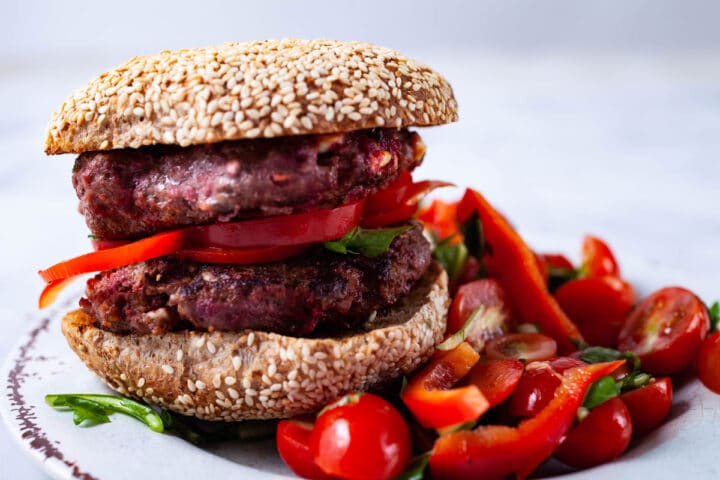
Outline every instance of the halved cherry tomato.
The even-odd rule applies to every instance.
[[[486,398],[491,408],[501,403],[513,393],[523,375],[524,367],[520,361],[507,359],[509,360],[485,360],[478,363],[471,369],[463,383],[477,386]]]
[[[554,293],[555,297],[563,310],[579,328],[586,341],[591,345],[612,347],[616,345],[618,335],[624,323],[627,314],[635,299],[635,292],[631,285],[617,277],[604,276],[602,277],[587,277],[569,281],[558,288]]]
[[[377,479],[381,480],[394,478],[403,471],[410,457],[411,449],[409,429],[401,414],[389,403],[380,397],[372,394],[354,394],[343,398],[334,405],[329,406],[319,414],[312,432],[310,440],[311,451],[316,463],[324,472],[351,480]]]
[[[502,335],[510,325],[510,313],[508,297],[503,288],[497,280],[485,278],[467,283],[459,288],[453,300],[448,317],[447,332],[452,334],[460,330],[474,311],[481,306],[485,309],[493,310],[495,321],[493,325],[488,325],[483,329],[469,330],[477,332],[477,338],[469,337],[465,339],[479,351],[484,347],[485,342],[494,336]]]
[[[708,332],[710,323],[708,312],[704,305],[692,292],[680,287],[667,287],[653,293],[637,305],[627,319],[618,339],[618,350],[623,351],[631,351],[640,357],[644,371],[656,375],[673,375],[691,366],[696,359],[702,343]]]
[[[716,393],[720,394],[720,331],[717,331],[704,340],[698,356],[698,375],[703,384],[709,389]]]
[[[570,428],[587,390],[593,382],[610,373],[623,362],[600,363],[568,370],[562,377],[562,382],[551,402],[535,417],[523,421],[515,428],[502,425],[492,425],[480,426],[473,430],[458,431],[442,436],[436,441],[429,460],[432,479],[461,479],[465,478],[502,479],[514,473],[520,478],[525,478],[552,453]]]
[[[418,214],[418,218],[424,225],[428,229],[434,233],[437,238],[441,240],[449,237],[453,237],[452,242],[458,242],[462,241],[456,216],[456,212],[457,202],[449,203],[438,199],[434,199],[431,204],[426,207],[422,208]]]
[[[621,400],[615,397],[597,406],[576,426],[570,430],[565,439],[554,452],[554,456],[568,465],[580,468],[586,468],[607,462],[617,457],[624,452],[631,440],[633,427],[629,411]]]
[[[278,423],[276,434],[276,445],[279,453],[282,459],[285,463],[294,473],[303,478],[314,480],[332,480],[334,477],[326,473],[316,464],[310,449],[310,440],[313,427],[312,423],[295,420],[283,420]]]
[[[501,214],[496,211],[479,192],[468,189],[458,205],[457,212],[459,222],[467,221],[475,211],[479,214],[486,240],[492,254],[486,256],[486,265],[491,277],[498,278],[510,297],[513,308],[513,312],[517,312],[520,322],[538,324],[543,332],[553,337],[563,353],[573,351],[575,347],[572,340],[582,341],[581,333],[560,307],[548,291],[545,277],[539,267],[535,254]]]
[[[604,241],[597,237],[586,235],[583,241],[582,248],[582,269],[587,276],[594,277],[609,275],[616,276],[620,276],[619,266],[610,248]]]
[[[557,352],[557,345],[554,339],[545,335],[536,333],[511,333],[490,339],[486,344],[486,354],[489,359],[512,359],[525,361],[527,362],[549,360],[555,357]]]
[[[473,385],[453,388],[456,383],[469,372],[479,359],[479,355],[470,344],[464,342],[455,348],[437,357],[411,379],[401,395],[402,400],[423,426],[437,429],[477,420],[489,407],[488,401],[477,387]]]
[[[672,408],[673,388],[670,378],[666,377],[654,380],[646,386],[624,393],[619,397],[627,407],[631,417],[633,426],[633,435],[639,437],[644,435],[659,426],[662,422],[669,414]]]
[[[236,264],[241,265],[265,263],[277,261],[301,254],[308,249],[311,245],[292,245],[290,246],[282,246],[234,249],[235,248],[193,248],[183,249],[177,253],[177,256],[198,262],[222,264]]]

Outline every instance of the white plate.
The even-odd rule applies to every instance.
[[[78,285],[70,300],[49,313],[37,315],[28,332],[10,353],[2,371],[8,393],[0,399],[0,411],[7,427],[23,448],[54,478],[103,479],[152,478],[156,479],[197,478],[279,479],[293,477],[276,454],[272,440],[246,443],[227,443],[211,448],[201,449],[173,436],[154,433],[138,422],[122,415],[112,415],[112,423],[89,428],[80,428],[73,426],[71,414],[53,410],[43,402],[47,393],[106,392],[107,388],[87,370],[67,346],[59,328],[60,316],[71,305],[76,305],[80,289]],[[703,388],[697,380],[690,380],[676,392],[671,418],[658,430],[635,445],[620,460],[592,469],[570,474],[562,478],[676,478],[681,474],[687,478],[717,478],[719,472],[717,453],[720,442],[720,397]],[[623,265],[641,292],[645,293],[672,281],[673,274],[643,262],[624,259]],[[561,246],[566,243],[563,239],[547,237],[541,244]]]

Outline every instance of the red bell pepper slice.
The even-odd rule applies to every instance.
[[[401,395],[402,400],[423,426],[437,429],[477,420],[489,407],[489,403],[477,386],[471,385],[456,388],[452,388],[460,379],[466,375],[479,360],[479,355],[470,344],[464,342],[443,355],[438,355],[433,361],[411,379]]]
[[[504,217],[478,192],[468,188],[457,209],[458,219],[462,222],[468,221],[474,211],[479,214],[483,227],[485,238],[491,249],[492,255],[487,258],[487,265],[490,275],[499,279],[508,293],[521,321],[538,325],[544,333],[555,339],[561,352],[565,353],[577,350],[571,339],[582,341],[582,336],[578,328],[565,314],[547,289],[544,274],[538,266],[537,258],[534,253]]]
[[[457,431],[441,437],[437,440],[431,453],[429,462],[432,478],[447,479],[480,478],[487,480],[504,478],[512,474],[524,479],[551,454],[571,427],[587,390],[593,382],[610,373],[624,363],[624,360],[590,365],[570,369],[565,373],[552,401],[539,413],[534,417],[523,421],[516,427],[498,425],[480,426],[473,430]]]

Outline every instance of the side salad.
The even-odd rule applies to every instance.
[[[479,192],[468,189],[460,201],[451,204],[436,199],[417,214],[434,242],[434,258],[447,269],[453,296],[444,340],[438,344],[432,360],[412,376],[379,392],[349,394],[326,406],[317,415],[283,420],[277,423],[252,422],[247,434],[243,428],[206,431],[180,416],[113,395],[47,395],[48,405],[73,412],[76,425],[106,423],[113,412],[128,414],[147,424],[153,431],[174,433],[194,443],[219,440],[246,439],[274,433],[279,454],[295,474],[309,479],[399,479],[526,478],[551,457],[573,468],[587,468],[616,459],[637,439],[658,427],[671,414],[674,376],[694,372],[709,389],[720,394],[720,303],[708,306],[692,292],[679,286],[663,287],[641,300],[624,277],[610,247],[601,239],[590,235],[583,238],[580,265],[574,265],[563,254],[534,252],[509,223]]]

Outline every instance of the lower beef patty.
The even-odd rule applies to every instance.
[[[137,264],[101,273],[87,282],[87,298],[81,299],[81,307],[93,318],[99,328],[121,333],[157,334],[173,330],[186,329],[238,331],[247,328],[297,336],[324,333],[339,333],[361,323],[375,310],[389,306],[408,293],[431,264],[430,247],[419,225],[415,224],[412,229],[396,237],[388,251],[376,257],[336,254],[318,245],[305,254],[285,261],[259,265],[239,266],[201,264],[169,257]]]
[[[363,198],[394,180],[403,171],[410,171],[422,161],[424,146],[417,134],[398,129],[375,129],[328,135],[313,135],[232,141],[186,147],[160,146],[83,153],[76,160],[72,181],[80,202],[80,208],[93,235],[103,239],[131,239],[178,227],[292,213],[336,206]]]

